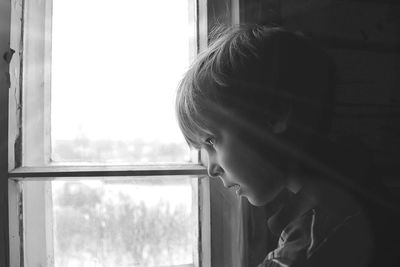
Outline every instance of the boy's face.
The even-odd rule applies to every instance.
[[[208,156],[208,172],[210,177],[219,177],[222,181],[225,187],[235,190],[238,195],[246,197],[250,203],[256,206],[261,206],[266,204],[273,200],[286,185],[285,178],[283,174],[273,166],[271,160],[255,152],[248,144],[244,138],[236,134],[231,130],[224,127],[219,127],[218,133],[214,136],[202,138],[206,143],[203,147]]]

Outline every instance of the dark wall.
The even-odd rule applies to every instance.
[[[397,169],[400,163],[400,2],[393,1],[367,0],[361,1],[311,0],[241,0],[241,22],[280,25],[295,31],[301,31],[327,49],[334,59],[338,68],[337,78],[338,82],[335,94],[335,114],[332,131],[332,135],[344,135],[358,137],[371,154],[378,179],[390,187],[393,192],[399,192],[400,184],[397,178],[400,173]]]
[[[360,142],[370,157],[374,179],[386,187],[395,199],[400,193],[399,167],[400,163],[400,2],[385,0],[344,1],[332,0],[240,0],[240,22],[245,23],[253,23],[283,26],[294,31],[299,31],[308,36],[327,50],[333,57],[337,66],[337,86],[335,92],[335,112],[331,135],[352,137]],[[248,266],[254,266],[267,254],[256,250],[261,245],[267,248],[275,244],[267,244],[259,240],[260,233],[265,233],[265,222],[264,213],[250,205],[247,209],[249,225],[253,228],[248,231],[249,251],[254,253],[248,253]]]
[[[283,26],[294,31],[299,31],[311,38],[331,54],[337,66],[337,83],[334,100],[335,112],[331,136],[347,136],[359,141],[371,158],[373,178],[381,184],[386,186],[393,196],[400,195],[399,167],[400,163],[400,28],[400,2],[392,0],[350,0],[345,1],[333,0],[239,0],[240,22]],[[213,255],[211,261],[213,266],[255,266],[262,261],[268,251],[276,247],[276,240],[267,229],[268,208],[252,207],[245,199],[238,199],[224,188],[221,182],[216,179],[210,181],[211,187],[211,224],[212,237],[211,244]],[[215,24],[231,24],[233,20],[232,15],[236,13],[231,0],[208,1],[208,14],[207,29],[212,29]]]

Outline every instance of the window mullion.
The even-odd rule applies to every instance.
[[[51,182],[48,181],[44,182],[26,183],[22,185],[23,196],[22,203],[21,212],[23,223],[22,229],[23,235],[23,261],[25,266],[43,266],[50,262],[54,262],[53,233],[53,224],[52,199]]]
[[[27,166],[47,164],[50,160],[50,84],[51,52],[51,1],[35,1],[24,1],[23,28],[23,62],[22,77],[23,96],[22,103],[23,107],[22,126],[23,143],[22,156],[22,164]]]

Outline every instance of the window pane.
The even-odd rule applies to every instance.
[[[51,160],[57,162],[125,162],[134,163],[179,162],[189,161],[189,150],[177,126],[174,111],[174,101],[176,88],[183,73],[188,66],[195,53],[195,21],[193,0],[176,0],[172,1],[158,0],[145,1],[121,0],[53,0],[51,90],[51,139],[52,145]]]
[[[55,267],[86,266],[159,266],[194,264],[194,253],[197,253],[196,227],[196,199],[192,194],[191,178],[162,177],[164,178],[138,178],[115,181],[93,180],[69,181],[52,181],[54,254]]]

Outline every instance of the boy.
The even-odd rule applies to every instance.
[[[245,197],[255,206],[262,206],[272,202],[283,192],[290,191],[290,197],[281,206],[279,210],[268,222],[271,232],[279,236],[279,242],[276,249],[268,253],[265,260],[258,266],[367,266],[373,247],[371,226],[357,195],[364,193],[358,186],[356,179],[348,179],[349,175],[360,177],[361,173],[352,173],[337,163],[344,154],[328,138],[333,106],[334,76],[334,64],[324,52],[311,44],[303,37],[277,27],[253,26],[237,26],[217,33],[211,45],[197,58],[184,77],[179,86],[176,102],[178,120],[182,131],[190,146],[204,150],[208,156],[208,176],[220,178],[226,187],[236,191],[237,195]]]

